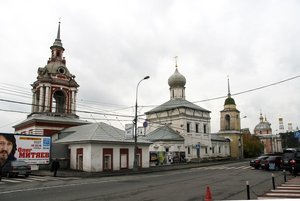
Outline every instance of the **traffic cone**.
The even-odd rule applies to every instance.
[[[210,189],[210,188],[208,185],[206,189],[205,199],[203,200],[208,201],[212,201],[212,195]]]

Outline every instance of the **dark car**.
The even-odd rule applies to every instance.
[[[283,168],[288,171],[292,173],[292,174],[296,176],[300,171],[300,150],[298,149],[287,149],[289,150],[284,150],[283,159],[282,157]]]
[[[17,177],[19,175],[25,175],[23,176],[28,177],[31,173],[31,169],[30,165],[28,165],[25,161],[17,160],[15,161],[10,161],[5,164],[2,168],[2,175],[8,177]]]
[[[261,156],[260,156],[255,159],[251,160],[250,162],[250,166],[255,167],[253,168],[257,169],[261,168],[261,160],[263,160],[269,157],[267,156],[263,156],[265,155]]]
[[[282,169],[282,156],[270,156],[264,160],[263,161],[263,166],[262,164],[263,169],[268,170],[278,170]]]
[[[282,162],[283,169],[288,171],[291,172],[292,172],[292,165],[291,161],[295,159],[297,151],[298,152],[300,151],[294,148],[288,148],[283,151]]]

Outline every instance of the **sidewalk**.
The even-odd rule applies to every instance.
[[[299,200],[300,196],[300,178],[298,177],[296,177],[291,179],[277,187],[276,188],[275,190],[271,190],[267,192],[263,195],[257,197],[258,200],[275,199],[295,199]]]
[[[82,178],[95,177],[116,176],[126,175],[141,174],[151,173],[156,172],[169,171],[182,169],[186,169],[200,167],[218,165],[231,163],[236,161],[227,160],[225,161],[205,162],[197,163],[191,163],[177,164],[158,166],[140,169],[138,171],[134,171],[131,169],[121,170],[117,171],[101,172],[85,172],[76,170],[64,169],[59,169],[57,172],[57,177],[84,177]],[[49,170],[33,170],[31,175],[46,176],[53,176],[53,172]]]

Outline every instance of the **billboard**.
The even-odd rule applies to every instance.
[[[50,160],[51,136],[30,135],[14,134],[0,133],[0,165],[4,164],[6,160],[22,160],[30,164],[49,164]]]

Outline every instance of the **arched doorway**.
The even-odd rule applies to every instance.
[[[65,113],[66,109],[66,97],[64,92],[60,90],[56,91],[53,95],[52,102],[52,112],[59,113]]]

